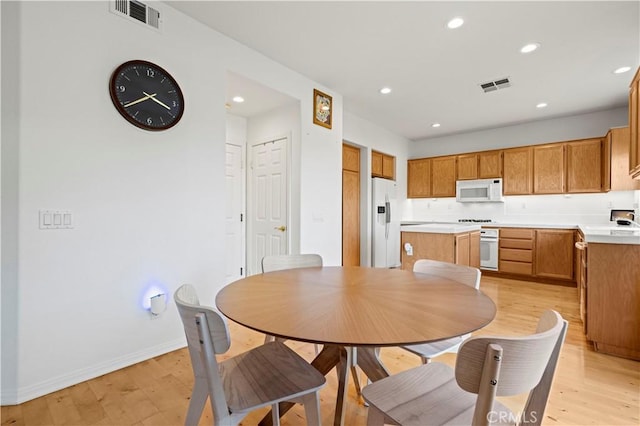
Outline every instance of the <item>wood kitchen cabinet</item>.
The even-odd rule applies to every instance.
[[[605,244],[588,242],[586,246],[586,303],[585,318],[587,339],[592,341],[596,351],[636,360],[640,360],[640,261],[640,245],[628,244]]]
[[[575,245],[576,249],[575,255],[576,261],[575,269],[576,273],[576,279],[579,295],[579,307],[580,315],[583,325],[583,330],[586,336],[588,334],[587,329],[587,293],[586,288],[588,271],[587,270],[587,258],[586,253],[587,245],[585,242],[584,235],[579,231],[577,232]]]
[[[535,233],[534,229],[520,228],[500,228],[499,249],[499,272],[503,273],[533,276],[533,256]]]
[[[404,249],[402,249],[402,269],[407,270],[413,270],[414,262],[420,259],[429,259],[475,267],[479,268],[480,264],[480,256],[479,252],[480,240],[480,231],[463,232],[455,234],[443,233],[409,232],[403,231],[401,234],[401,248],[408,242],[413,248],[413,253],[410,257]]]
[[[360,266],[360,150],[356,147],[343,144],[342,196],[342,265],[347,266]]]
[[[640,189],[640,180],[634,180],[629,174],[628,170],[630,151],[629,153],[630,141],[630,127],[619,127],[610,129],[603,141],[603,191],[608,191],[612,190],[617,191],[635,190]]]
[[[498,178],[502,177],[502,150],[496,150],[494,151],[479,152],[478,157],[478,178],[481,179],[494,178]]]
[[[372,151],[372,177],[380,177],[393,180],[395,179],[395,157],[393,156],[376,151]]]
[[[499,246],[499,261],[498,274],[519,275],[523,277],[542,279],[541,281],[565,285],[574,283],[575,260],[574,255],[575,231],[566,229],[542,229],[501,227],[500,231]]]
[[[633,179],[640,179],[640,132],[639,128],[640,124],[640,69],[639,67],[630,85],[629,98],[629,116],[630,138],[629,176],[630,174]]]
[[[603,159],[603,139],[599,138],[595,138],[569,142],[565,143],[567,163],[566,167],[567,171],[566,188],[566,193],[580,193],[599,192],[603,191],[603,178],[605,166]]]
[[[479,161],[477,152],[472,154],[465,154],[456,156],[457,166],[457,180],[469,180],[478,178],[478,169]]]
[[[565,192],[565,175],[564,144],[546,144],[533,147],[533,194],[559,194]]]
[[[573,280],[574,276],[574,249],[575,231],[571,230],[553,229],[537,229],[535,232],[535,263],[534,272],[535,276],[566,280]]]
[[[431,159],[427,158],[423,159],[408,160],[407,194],[407,198],[426,198],[431,196]]]
[[[475,153],[457,155],[457,180],[463,180],[497,178],[502,177],[502,150],[490,151]]]
[[[431,195],[434,197],[455,197],[456,193],[456,156],[446,156],[442,157],[436,157],[431,159]]]
[[[531,147],[517,148],[507,149],[503,151],[503,195],[525,195],[533,193],[533,152]]]

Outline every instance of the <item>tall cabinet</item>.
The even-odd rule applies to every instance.
[[[629,97],[629,115],[630,141],[629,174],[635,179],[640,179],[640,133],[639,129],[640,123],[640,109],[639,105],[640,101],[640,69],[639,67],[631,83]]]

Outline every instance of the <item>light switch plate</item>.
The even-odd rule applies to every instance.
[[[39,210],[39,229],[73,229],[73,216],[71,211],[67,210]]]

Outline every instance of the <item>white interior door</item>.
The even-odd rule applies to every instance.
[[[252,146],[251,151],[250,171],[251,171],[250,203],[248,207],[250,217],[249,258],[249,274],[261,273],[261,260],[265,255],[278,254],[286,254],[288,249],[287,182],[287,137],[277,140]]]
[[[237,145],[230,144],[226,144],[225,171],[226,184],[225,188],[226,194],[226,211],[225,215],[226,239],[226,267],[225,282],[229,283],[245,276],[245,250],[244,205],[243,201],[244,195],[244,185],[242,161],[242,147]]]

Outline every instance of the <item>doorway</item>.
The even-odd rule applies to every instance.
[[[226,194],[225,231],[226,249],[225,254],[226,258],[225,265],[225,284],[244,277],[246,270],[244,253],[245,249],[244,205],[244,198],[243,151],[243,147],[235,144],[227,143],[225,146],[225,196]]]

